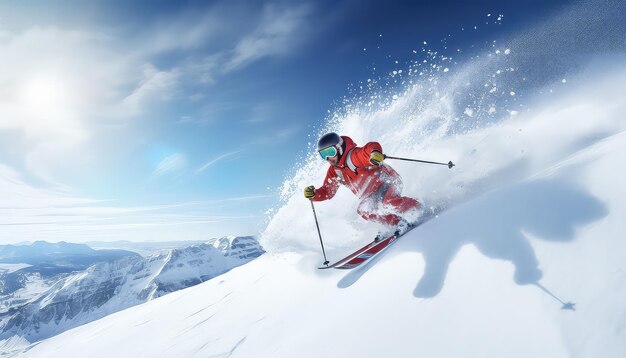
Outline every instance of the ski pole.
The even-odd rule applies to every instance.
[[[451,168],[455,166],[451,160],[447,163],[436,162],[430,161],[421,160],[405,158],[389,156],[385,155],[384,156],[385,159],[392,159],[408,161],[424,163],[432,164],[445,165]]]
[[[327,266],[329,263],[329,262],[326,257],[325,251],[322,239],[320,230],[316,213],[313,202],[314,201],[310,200],[314,216],[318,234],[319,236],[320,241],[323,254],[325,260],[323,264]]]

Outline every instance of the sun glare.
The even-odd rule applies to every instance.
[[[65,85],[61,80],[42,77],[38,77],[25,82],[20,95],[19,101],[21,106],[31,114],[40,115],[47,117],[56,113],[65,111],[69,103],[69,94]]]
[[[81,95],[75,88],[67,77],[59,75],[43,75],[39,74],[23,80],[19,89],[16,94],[15,104],[20,115],[19,120],[29,136],[44,136],[48,139],[55,138],[64,138],[68,143],[83,138],[85,134],[80,119],[80,101]]]

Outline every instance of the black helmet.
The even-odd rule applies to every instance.
[[[338,147],[338,149],[340,149],[343,143],[343,141],[341,137],[337,134],[333,132],[323,135],[319,140],[317,146],[317,150],[319,151],[332,146]]]

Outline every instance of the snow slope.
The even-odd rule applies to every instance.
[[[355,271],[315,270],[322,260],[309,202],[301,196],[303,186],[321,183],[326,168],[314,152],[300,163],[281,189],[286,202],[273,213],[261,242],[269,253],[218,278],[117,313],[41,342],[22,353],[26,357],[63,357],[79,355],[93,357],[353,357],[626,357],[626,191],[623,181],[626,170],[626,69],[623,21],[614,22],[624,8],[624,2],[588,1],[461,66],[433,54],[425,66],[413,67],[404,89],[369,92],[331,115],[325,129],[348,134],[359,143],[378,139],[387,154],[457,163],[455,169],[388,161],[404,178],[404,193],[421,199],[429,205],[446,205],[450,208],[402,238],[383,255]],[[343,188],[333,200],[316,205],[328,257],[335,260],[372,238],[378,228],[355,215],[357,200]],[[600,8],[606,3],[619,4],[617,9]]]

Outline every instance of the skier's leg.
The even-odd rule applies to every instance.
[[[359,211],[359,215],[365,219],[369,221],[373,221],[389,226],[397,226],[401,219],[398,215],[393,214],[379,215],[373,213],[363,212]]]
[[[357,209],[357,213],[366,220],[371,221],[377,222],[386,225],[391,226],[395,226],[399,223],[401,219],[398,215],[391,213],[381,213],[380,210],[382,198],[381,198],[384,193],[375,193],[375,194],[365,198],[362,200]]]
[[[400,214],[403,214],[413,210],[415,211],[419,210],[422,206],[416,199],[400,195],[399,187],[398,189],[397,186],[390,186],[385,195],[383,199],[384,204],[390,207],[396,212]]]

